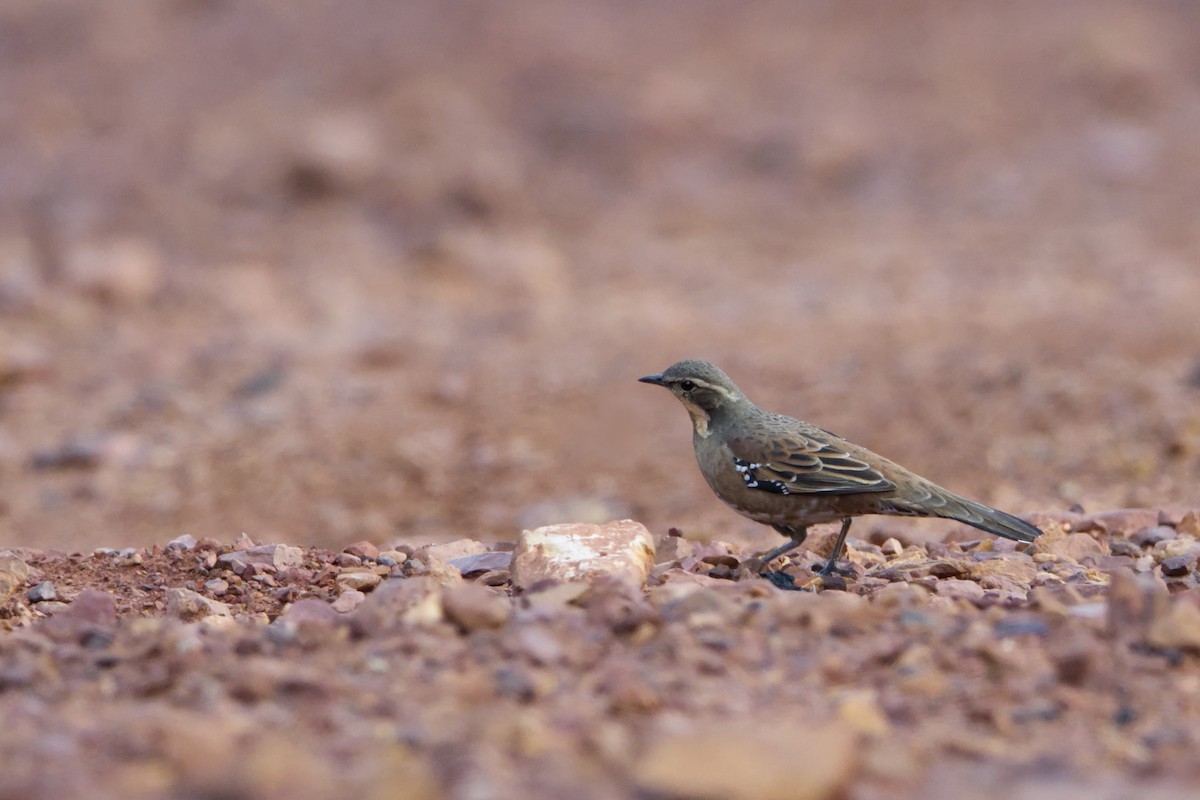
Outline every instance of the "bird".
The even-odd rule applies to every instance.
[[[761,409],[753,403],[721,369],[704,360],[682,360],[658,374],[645,375],[637,380],[666,388],[684,405],[691,418],[695,454],[701,473],[717,497],[743,516],[772,527],[789,541],[761,557],[762,567],[801,546],[811,525],[841,521],[841,526],[831,556],[817,575],[854,574],[838,564],[854,516],[881,515],[947,518],[1017,542],[1032,542],[1042,532],[1027,521],[956,494],[863,447],[805,421]],[[766,574],[778,585],[780,572]]]

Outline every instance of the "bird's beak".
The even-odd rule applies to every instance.
[[[647,383],[661,386],[665,385],[664,383],[662,374],[653,374],[642,377],[637,380],[640,382]]]

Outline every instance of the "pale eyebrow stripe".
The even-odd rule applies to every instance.
[[[699,388],[703,388],[708,390],[717,392],[728,398],[732,399],[736,396],[732,392],[718,385],[712,384],[702,379],[691,377],[686,378],[672,379],[672,383],[678,383],[684,380],[689,380]]]

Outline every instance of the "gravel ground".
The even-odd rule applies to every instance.
[[[12,633],[0,638],[1,796],[226,797],[574,797],[855,798],[1061,797],[1066,789],[1099,797],[1188,797],[1200,775],[1193,756],[1200,744],[1200,514],[1123,510],[1039,520],[1048,533],[1022,552],[997,539],[906,546],[896,539],[850,542],[851,577],[812,579],[831,534],[786,567],[806,591],[782,591],[741,566],[750,554],[723,542],[695,543],[673,533],[661,538],[647,589],[619,580],[541,583],[519,593],[509,589],[511,547],[469,541],[383,551],[363,542],[342,553],[243,540],[231,546],[186,537],[161,547],[69,555],[28,550],[0,558],[0,575],[17,574],[0,617]]]

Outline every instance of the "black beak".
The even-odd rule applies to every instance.
[[[639,378],[638,381],[640,382],[663,386],[665,385],[662,374],[652,374]]]

